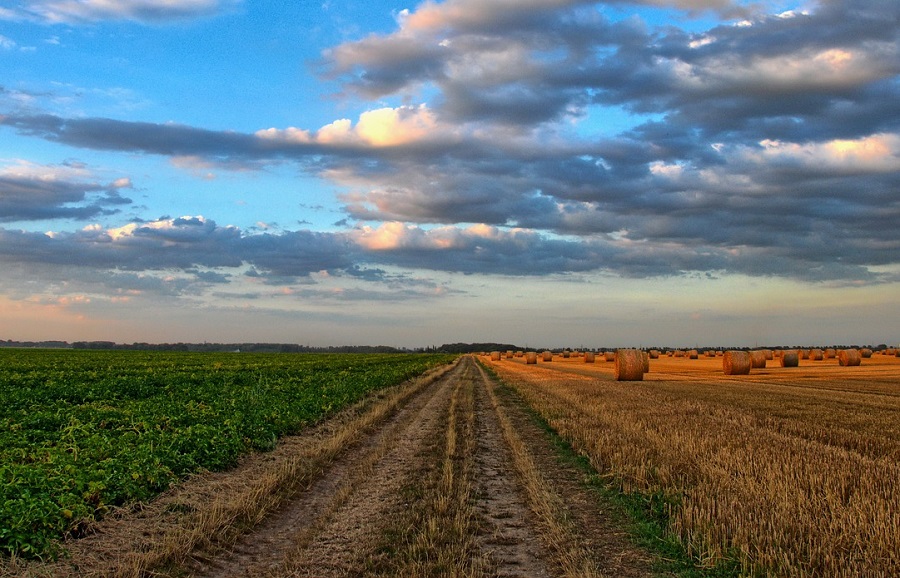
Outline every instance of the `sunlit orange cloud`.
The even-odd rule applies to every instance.
[[[339,119],[322,127],[314,133],[292,127],[285,129],[270,128],[255,132],[258,138],[275,142],[294,143],[316,143],[332,145],[346,144],[379,147],[396,146],[436,138],[449,138],[454,134],[450,127],[439,125],[435,116],[426,105],[414,106],[386,107],[361,113],[355,126],[350,119]]]
[[[759,143],[763,149],[762,156],[767,159],[777,158],[796,161],[806,164],[827,167],[841,167],[874,171],[893,171],[900,170],[900,135],[892,134],[878,134],[858,139],[839,139],[818,143],[801,144],[768,139],[764,140]]]
[[[469,239],[475,238],[484,239],[492,239],[511,238],[523,231],[521,229],[503,230],[496,227],[484,224],[475,224],[465,228],[454,226],[447,226],[425,229],[400,222],[394,221],[385,223],[375,228],[365,226],[358,229],[354,232],[356,242],[361,246],[372,251],[390,250],[405,247],[413,247],[437,249],[446,249],[461,246]]]

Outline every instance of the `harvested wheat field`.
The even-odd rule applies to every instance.
[[[739,575],[857,577],[900,576],[900,359],[876,354],[858,366],[842,367],[835,358],[816,361],[800,358],[798,367],[781,367],[770,359],[765,368],[754,368],[749,375],[724,375],[722,358],[659,357],[650,361],[650,368],[641,381],[614,381],[611,364],[592,364],[555,357],[553,363],[527,366],[517,360],[488,363],[501,379],[512,386],[603,475],[624,492],[637,492],[661,500],[668,511],[668,529],[701,564],[712,566],[727,558],[736,559]]]

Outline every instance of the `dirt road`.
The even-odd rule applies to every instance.
[[[55,564],[20,566],[19,575],[256,577],[329,576],[649,576],[649,563],[644,554],[632,546],[593,497],[579,484],[579,473],[560,464],[544,433],[532,422],[513,393],[492,381],[471,357],[463,357],[454,366],[396,388],[301,435],[285,440],[275,451],[247,458],[236,470],[193,478],[145,507],[120,514],[70,545],[71,557]]]

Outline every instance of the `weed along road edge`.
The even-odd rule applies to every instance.
[[[368,398],[365,402],[297,436],[286,438],[274,451],[252,455],[228,472],[195,476],[145,506],[101,522],[92,534],[66,544],[71,555],[55,563],[13,563],[9,572],[25,575],[68,576],[322,576],[651,576],[649,556],[634,546],[580,480],[581,473],[559,461],[555,448],[512,391],[493,380],[470,355],[454,363]]]

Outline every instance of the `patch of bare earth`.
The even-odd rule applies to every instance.
[[[498,388],[471,357],[464,357],[455,366],[392,389],[300,435],[284,440],[274,452],[250,456],[232,471],[194,477],[148,505],[126,511],[97,525],[92,534],[67,545],[71,555],[58,563],[11,565],[6,573],[25,576],[195,576],[199,577],[292,576],[580,576],[649,576],[649,560],[628,541],[581,482],[579,472],[560,464],[548,439],[509,390]]]

